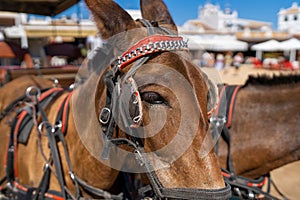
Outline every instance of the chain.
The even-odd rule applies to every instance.
[[[134,50],[133,50],[126,54],[122,56],[118,57],[117,62],[117,66],[119,67],[124,63],[134,59],[137,57],[139,57],[142,55],[149,54],[154,52],[165,51],[170,51],[187,49],[188,48],[188,44],[187,41],[183,41],[182,39],[178,40],[165,40],[154,42],[150,42],[147,44],[143,44],[142,46],[138,47]]]

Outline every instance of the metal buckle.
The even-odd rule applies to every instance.
[[[145,163],[142,153],[137,149],[134,150],[136,160],[137,160],[140,166],[144,166]]]
[[[224,116],[218,116],[216,117],[211,117],[209,120],[210,123],[215,125],[215,126],[219,127],[223,126],[226,122],[226,117]]]
[[[101,123],[101,124],[105,125],[109,122],[111,113],[111,110],[109,108],[105,107],[101,110],[101,112],[99,116],[99,120]]]

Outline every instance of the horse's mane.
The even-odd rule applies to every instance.
[[[248,79],[245,84],[244,86],[253,85],[263,85],[268,86],[279,85],[288,84],[299,83],[300,81],[300,74],[291,74],[287,75],[282,74],[278,75],[260,75],[256,76],[252,75],[249,75]]]

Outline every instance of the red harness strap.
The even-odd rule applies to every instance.
[[[38,101],[42,102],[40,101],[42,101],[51,95],[55,92],[62,91],[65,89],[61,88],[53,87],[55,88],[52,88],[42,93],[38,99]]]
[[[20,126],[22,123],[27,114],[29,114],[27,110],[24,109],[16,116],[17,120],[16,125],[14,127],[14,145],[15,147],[16,148],[18,141],[17,141],[19,130],[20,132]],[[39,103],[40,102],[44,100],[49,97],[56,92],[63,91],[63,88],[52,88],[42,93],[38,99]],[[7,153],[4,158],[4,165],[6,168],[7,160]],[[7,144],[6,148],[8,152],[9,142],[10,138],[9,137],[7,141]],[[15,153],[16,153],[16,149],[15,149]]]
[[[73,94],[73,92],[70,92],[61,102],[59,106],[57,112],[57,116],[56,121],[57,123],[60,119],[62,124],[61,130],[63,134],[65,134],[67,130],[68,119],[69,103],[71,98]]]
[[[226,102],[226,127],[229,128],[231,127],[234,110],[236,97],[238,92],[241,87],[242,86],[237,85],[233,86],[224,85],[224,86],[221,90],[219,96],[220,102]],[[219,115],[220,106],[225,106],[220,103],[217,105],[216,112],[216,116],[220,116]]]
[[[14,159],[14,172],[16,179],[18,176],[18,169],[17,171],[18,165],[17,159],[18,157],[18,153],[17,149],[18,143],[18,135],[20,130],[20,126],[25,117],[28,113],[27,110],[24,110],[17,116],[18,120],[16,126],[14,130],[14,143],[15,151],[14,149],[15,154]],[[51,96],[53,94],[57,92],[63,91],[63,88],[52,88],[42,93],[38,99],[39,103],[40,102]]]
[[[236,96],[240,88],[240,86],[235,86],[234,90],[230,99],[230,103],[228,115],[227,121],[226,125],[228,128],[232,126],[231,125],[233,114],[235,104]]]
[[[234,178],[236,179],[240,178],[244,184],[245,184],[250,187],[254,187],[261,188],[267,183],[268,178],[267,176],[263,176],[256,180],[254,180],[242,177],[235,176]],[[231,174],[224,171],[222,171],[222,175],[227,178],[229,179],[233,176]]]
[[[21,112],[20,115],[17,116],[18,120],[14,131],[14,155],[15,153],[14,158],[14,174],[17,179],[18,175],[18,171],[17,169],[18,163],[18,154],[17,147],[18,141],[17,141],[20,125],[22,122],[22,121],[27,114],[27,112]]]
[[[19,182],[14,181],[14,184],[16,188],[22,191],[27,192],[28,192],[28,188],[18,183]],[[55,200],[64,200],[64,198],[59,196],[54,195],[47,193],[45,193],[45,197]]]

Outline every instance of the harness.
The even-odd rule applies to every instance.
[[[50,103],[53,100],[62,94],[65,91],[61,88],[53,88],[47,89],[40,93],[40,91],[30,87],[27,91],[26,98],[31,97],[31,90],[35,90],[37,98],[39,109],[37,108],[37,104],[34,106],[30,104],[19,110],[11,125],[11,133],[7,145],[7,156],[5,162],[6,170],[7,174],[5,178],[7,182],[8,189],[12,191],[11,195],[15,195],[19,198],[28,198],[33,199],[39,196],[40,191],[42,191],[42,195],[48,198],[57,199],[63,199],[63,195],[59,193],[52,191],[47,192],[50,178],[50,170],[45,169],[44,175],[38,188],[34,188],[21,185],[18,181],[18,153],[17,149],[19,143],[27,145],[28,140],[32,129],[35,124],[37,124],[37,120],[38,114],[37,110],[41,109],[45,109]],[[21,99],[25,99],[24,97]],[[59,108],[62,109],[63,107]]]
[[[283,199],[287,199],[278,189],[275,184],[271,179],[270,174],[265,175],[260,177],[256,179],[250,179],[245,177],[239,176],[236,174],[234,166],[231,155],[231,142],[230,133],[229,129],[231,128],[234,111],[235,104],[237,95],[242,86],[238,85],[224,85],[221,90],[219,96],[220,102],[226,102],[226,110],[225,121],[222,115],[218,112],[219,108],[217,108],[216,113],[219,119],[219,122],[221,122],[220,126],[224,126],[221,133],[222,139],[226,142],[228,150],[227,160],[227,164],[226,169],[222,168],[222,172],[225,182],[231,185],[233,197],[236,197],[242,199],[258,199],[265,198],[277,200],[278,199],[270,194],[271,184],[273,185],[276,191],[280,194]],[[263,191],[263,187],[267,184],[267,192]],[[218,144],[216,150],[218,152]],[[222,104],[218,104],[219,107]]]
[[[30,99],[32,104],[29,104],[20,110],[17,114],[11,126],[11,134],[8,140],[7,151],[7,155],[5,159],[6,172],[6,176],[0,180],[0,191],[4,191],[9,196],[22,199],[52,199],[56,200],[69,199],[80,199],[81,193],[79,186],[84,190],[89,192],[94,195],[106,199],[122,199],[122,194],[118,195],[114,195],[89,185],[84,181],[75,175],[73,172],[64,136],[67,131],[67,125],[69,109],[69,102],[73,92],[69,92],[67,96],[63,98],[58,108],[56,117],[55,124],[51,125],[44,110],[54,99],[66,92],[63,88],[52,88],[45,90],[42,93],[37,87],[31,87],[27,89],[26,96],[18,99],[26,100],[26,97]],[[47,135],[50,149],[50,155],[48,159],[44,153],[42,148],[39,149],[45,161],[44,170],[44,174],[40,182],[39,186],[35,188],[20,184],[18,181],[18,168],[17,157],[18,159],[17,148],[19,143],[26,145],[31,131],[35,125],[40,137]],[[76,194],[72,195],[65,186],[64,176],[61,163],[60,153],[57,146],[58,142],[61,142],[63,146],[69,170],[69,174],[73,181],[76,189]],[[49,190],[50,178],[51,172],[55,174],[60,186],[61,191],[53,191]],[[42,117],[42,123],[37,124],[38,117]],[[8,108],[14,108],[14,105],[9,105]],[[7,182],[6,187],[2,187],[2,185]],[[55,167],[55,172],[54,172],[53,167]],[[9,113],[8,109],[5,110]]]

